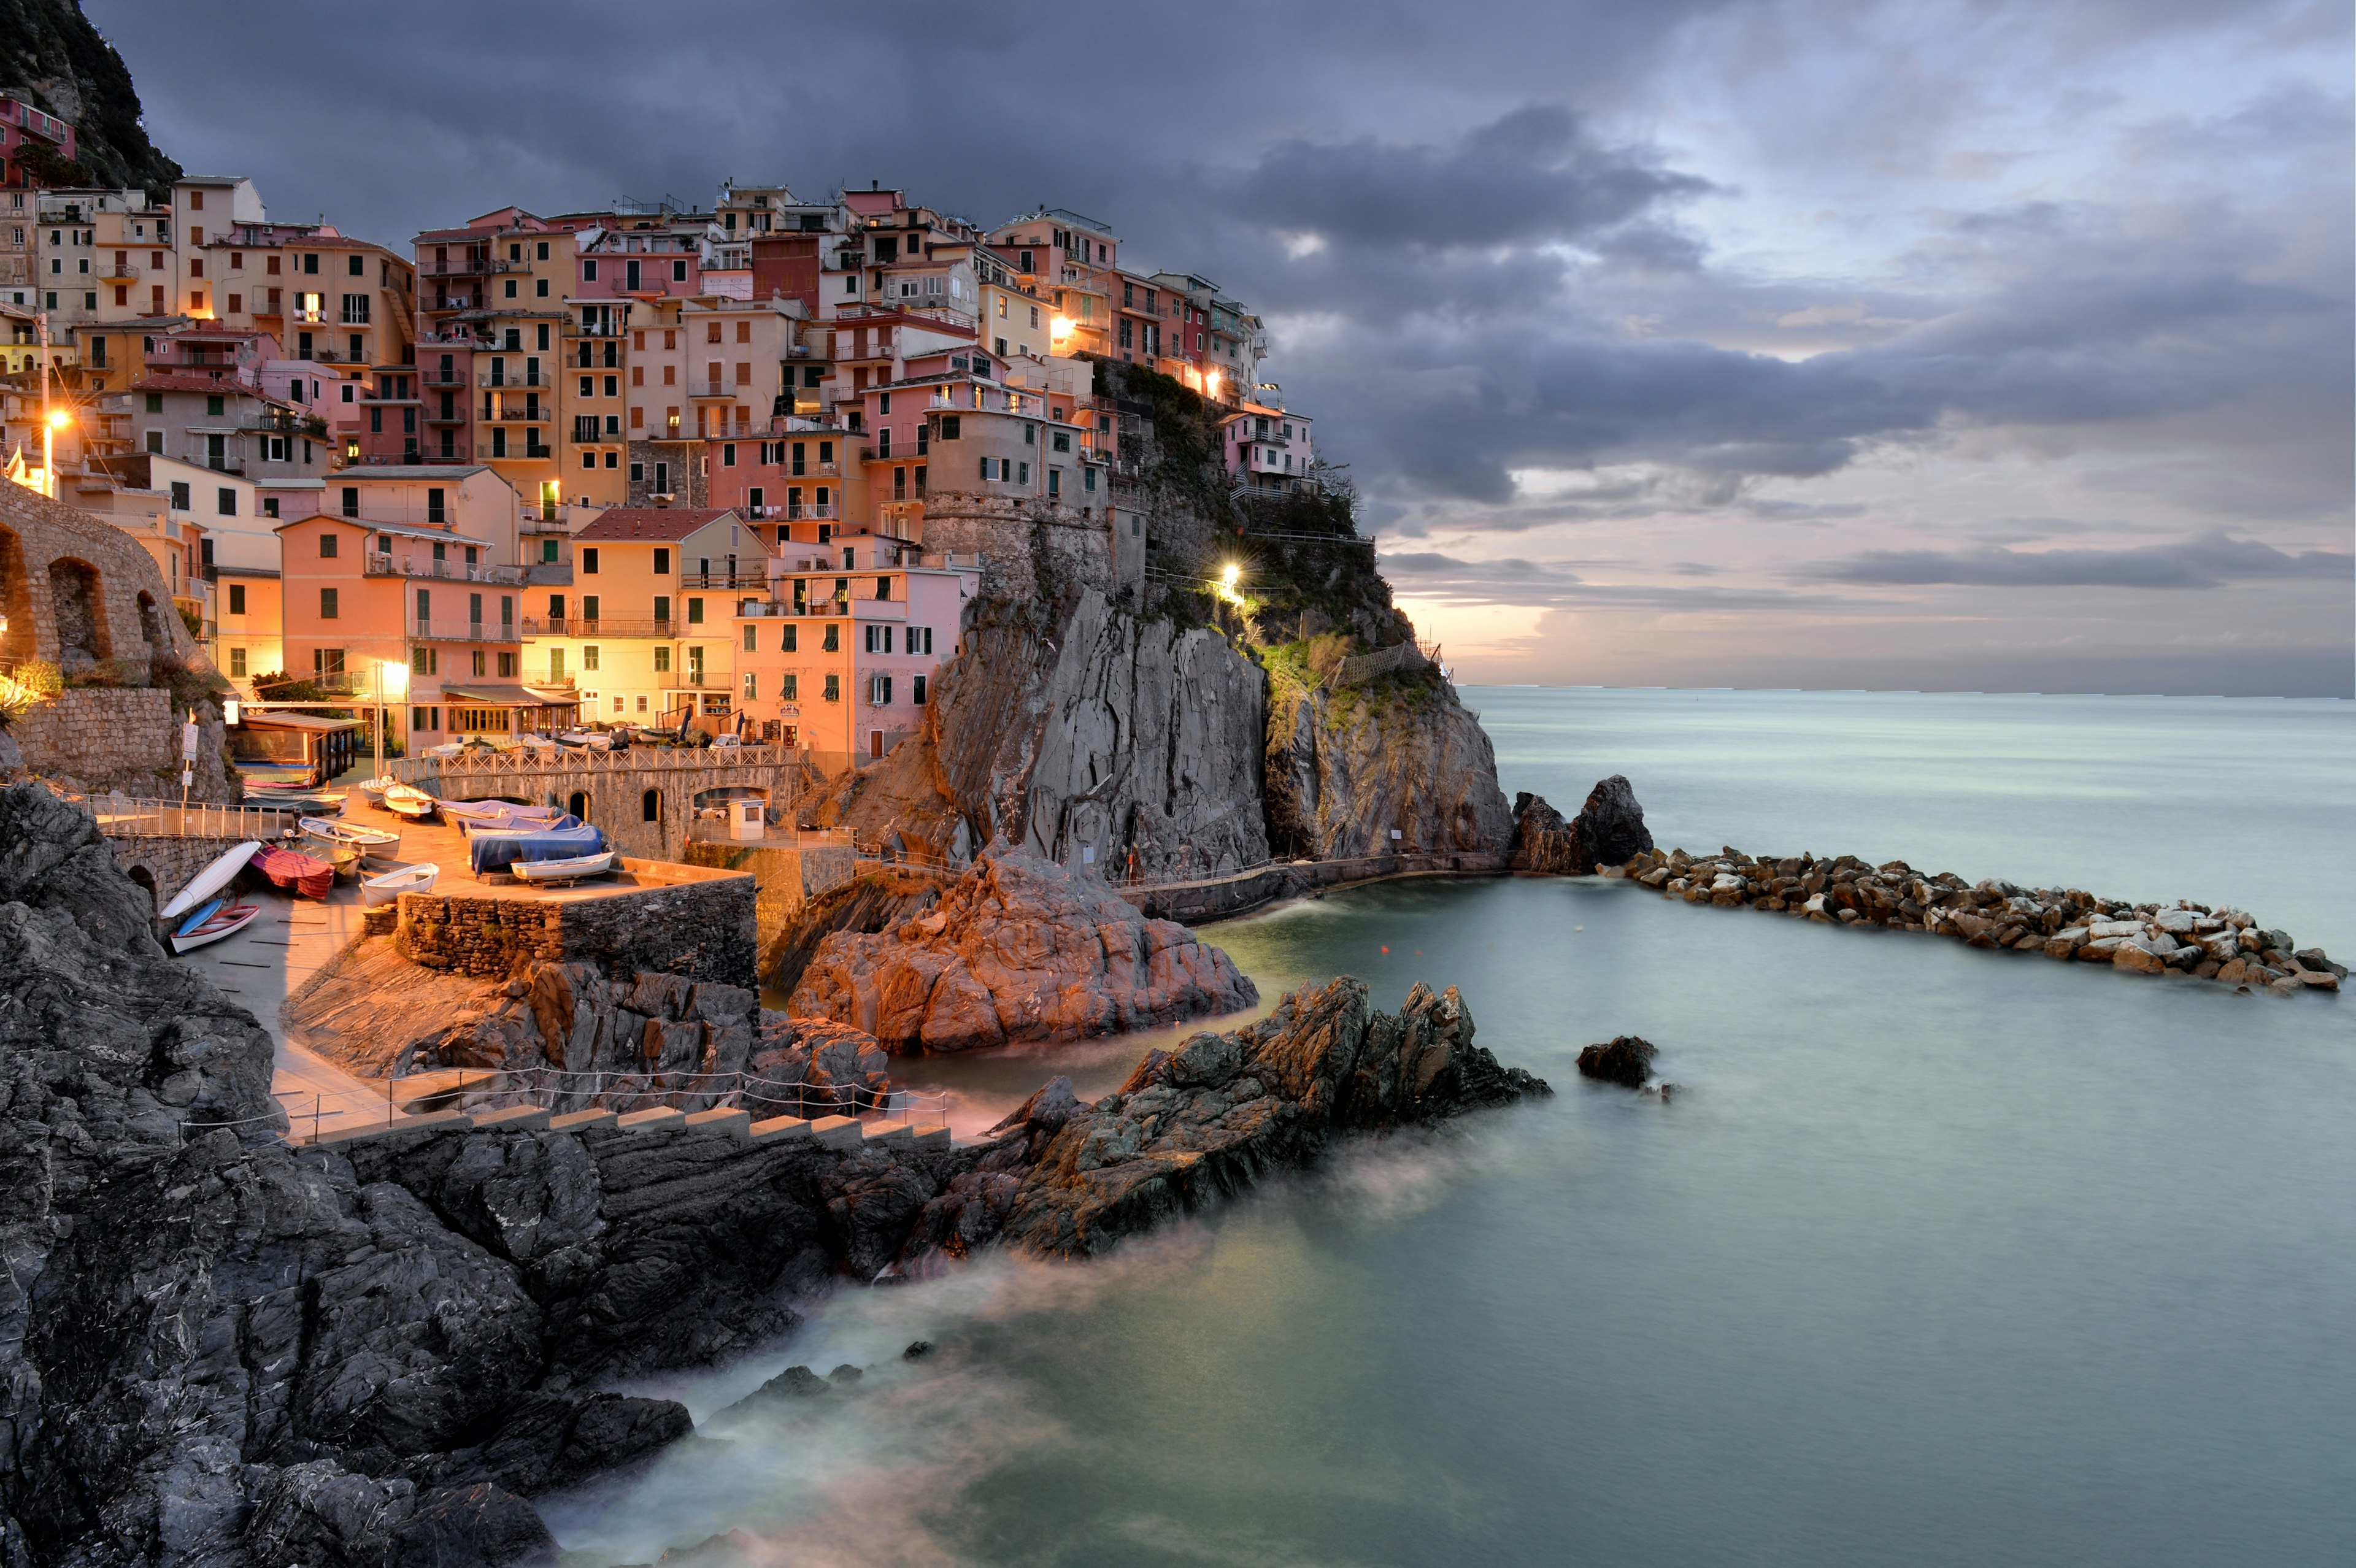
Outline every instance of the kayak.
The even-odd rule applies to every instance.
[[[260,841],[246,841],[231,848],[197,875],[159,913],[158,919],[170,920],[196,908],[227,889],[233,879],[263,846]]]
[[[170,940],[175,954],[182,954],[237,933],[257,917],[261,910],[258,904],[236,904],[225,897],[212,900],[193,912],[173,933]]]
[[[431,891],[438,876],[439,865],[428,862],[401,868],[365,879],[360,883],[363,903],[370,908],[394,902],[402,893],[423,893]]]
[[[332,891],[336,869],[334,862],[275,846],[261,848],[252,858],[252,866],[275,885],[314,898],[326,899]]]

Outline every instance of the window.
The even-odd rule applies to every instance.
[[[164,410],[164,399],[162,393],[151,393],[145,394],[145,411],[149,413],[162,413]]]
[[[1016,464],[1017,472],[1017,483],[1027,485],[1031,481],[1029,473],[1030,465],[1027,462],[1023,462]]]
[[[756,652],[756,640],[757,629],[755,625],[748,624],[742,628],[742,645],[744,652]]]
[[[658,646],[653,649],[653,668],[658,673],[669,673],[671,668],[671,650],[666,646]]]
[[[580,552],[582,570],[584,575],[592,575],[598,574],[600,551],[598,547],[584,547]]]
[[[234,517],[238,515],[237,492],[234,488],[221,487],[217,490],[217,515],[224,517]]]
[[[780,691],[780,700],[790,702],[798,700],[798,678],[796,673],[788,672],[782,677]]]
[[[245,584],[233,583],[229,586],[228,600],[229,613],[241,616],[247,613],[247,592]]]
[[[782,627],[781,651],[789,653],[798,652],[798,627],[790,623]]]
[[[247,649],[241,646],[230,649],[230,673],[232,677],[242,677],[248,674],[247,662]]]
[[[510,678],[516,675],[517,654],[510,652],[502,652],[498,655],[498,672],[499,677]]]
[[[670,598],[667,595],[655,595],[654,600],[654,619],[659,622],[669,622],[670,618]]]
[[[209,417],[221,417],[225,415],[225,398],[221,396],[209,396],[207,400],[207,413]]]
[[[661,798],[659,790],[650,789],[642,794],[642,822],[660,822],[661,811]],[[645,699],[640,698],[642,708]]]
[[[597,671],[600,667],[600,653],[599,646],[595,645],[585,645],[581,648],[582,668],[585,671]]]
[[[752,671],[744,671],[742,677],[742,699],[749,703],[756,700],[756,679],[755,673]]]
[[[670,551],[666,548],[658,547],[653,552],[654,558],[654,573],[658,576],[668,576],[670,572]],[[659,470],[664,465],[658,464]]]
[[[825,701],[831,703],[841,701],[841,677],[839,674],[829,673],[824,677],[823,698]]]
[[[687,600],[687,620],[690,624],[703,624],[705,601],[700,597],[691,597]]]
[[[339,539],[332,531],[323,531],[319,536],[319,548],[318,554],[321,559],[336,559],[338,554]]]
[[[887,706],[893,701],[893,677],[888,675],[878,674],[871,677],[869,698],[872,706]]]
[[[178,512],[190,510],[192,507],[189,483],[176,481],[170,484],[171,508]]]
[[[840,624],[830,622],[824,625],[821,644],[822,651],[830,652],[840,651]]]
[[[319,615],[322,620],[338,618],[338,590],[334,587],[324,587],[319,592]]]
[[[486,656],[482,650],[477,649],[471,652],[471,669],[474,676],[479,677],[486,674]]]

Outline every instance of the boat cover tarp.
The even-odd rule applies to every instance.
[[[436,805],[452,820],[465,829],[486,828],[502,830],[558,826],[578,820],[553,806],[530,806],[497,800],[463,801],[437,799]]]
[[[594,826],[578,825],[569,827],[543,831],[476,834],[469,836],[468,845],[473,872],[477,878],[488,870],[502,869],[517,862],[558,859],[597,853],[607,848],[605,834]]]
[[[267,846],[256,852],[250,863],[277,887],[294,890],[305,895],[324,900],[331,892],[336,870],[332,862],[276,846]]]

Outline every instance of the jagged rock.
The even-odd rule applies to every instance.
[[[1151,1052],[1116,1093],[1048,1128],[1016,1129],[1008,1139],[1049,1139],[1036,1165],[1024,1174],[1004,1221],[1003,1240],[1024,1251],[1060,1255],[1091,1254],[1200,1202],[1237,1190],[1268,1170],[1308,1164],[1341,1132],[1430,1122],[1551,1092],[1526,1071],[1501,1068],[1490,1052],[1473,1044],[1473,1019],[1453,987],[1438,995],[1419,983],[1397,1015],[1369,1012],[1364,983],[1346,977],[1286,996],[1269,1018],[1231,1034],[1196,1034],[1175,1053]],[[1037,1102],[1050,1115],[1066,1115],[1060,1095]],[[911,1246],[934,1240],[922,1227]],[[926,1213],[927,1221],[954,1217],[945,1211]]]
[[[1581,1051],[1576,1063],[1581,1075],[1632,1088],[1642,1088],[1652,1077],[1651,1062],[1657,1050],[1640,1037],[1620,1036],[1607,1043],[1590,1045]]]
[[[1536,873],[1582,874],[1575,869],[1576,855],[1569,823],[1541,797],[1524,791],[1515,796],[1514,806],[1515,826],[1508,848],[1508,866],[1514,870]]]
[[[1579,875],[1591,874],[1603,867],[1618,867],[1655,847],[1627,778],[1615,774],[1596,784],[1577,816],[1567,822],[1541,798],[1526,793],[1515,797],[1515,823],[1509,858],[1511,869],[1523,871]]]
[[[1338,694],[1287,677],[1272,680],[1264,769],[1270,822],[1287,851],[1328,859],[1403,853],[1504,853],[1514,824],[1496,780],[1494,748],[1477,719],[1462,707],[1452,686],[1434,673],[1422,677],[1414,697],[1387,682]]]
[[[1028,853],[1004,852],[984,859],[942,898],[939,925],[913,920],[873,936],[837,932],[823,943],[786,1008],[796,1018],[827,1017],[862,1028],[889,1049],[949,1051],[1011,1042],[1064,1040],[1152,1027],[1203,1014],[1237,1010],[1257,1001],[1257,990],[1226,955],[1173,923],[1149,919],[1094,881]]]
[[[88,811],[38,784],[27,782],[0,788],[0,901],[39,910],[65,909],[90,937],[102,944],[160,955],[162,951],[150,931],[153,904],[145,890],[116,875],[112,851]]]

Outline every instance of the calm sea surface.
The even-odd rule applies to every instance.
[[[579,1563],[651,1563],[665,1548],[741,1529],[790,1563],[1181,1564],[2313,1564],[2356,1556],[2356,997],[2255,997],[1910,937],[1668,903],[1622,884],[1521,880],[1401,883],[1334,896],[1215,928],[1264,992],[1352,972],[1391,1008],[1416,978],[1462,988],[1487,1046],[1553,1080],[1556,1099],[1441,1131],[1357,1145],[1324,1168],[1088,1266],[989,1262],[932,1285],[841,1294],[794,1340],[723,1371],[667,1384],[727,1446],[669,1456],[641,1481],[561,1500],[548,1511]],[[2306,943],[2356,953],[2356,704],[2321,702],[1479,689],[1505,783],[1572,810],[1599,775],[1626,773],[1663,844],[1905,858],[1919,867],[2130,895],[2238,902]],[[1056,1070],[1101,1093],[1143,1049],[1136,1039],[1078,1051],[916,1064],[980,1121]],[[718,1413],[785,1365],[869,1365],[856,1397],[755,1421]],[[1571,1064],[1581,1044],[1632,1030],[1658,1043],[1675,1103],[1586,1086]],[[896,1356],[918,1337],[941,1348],[913,1365]]]

